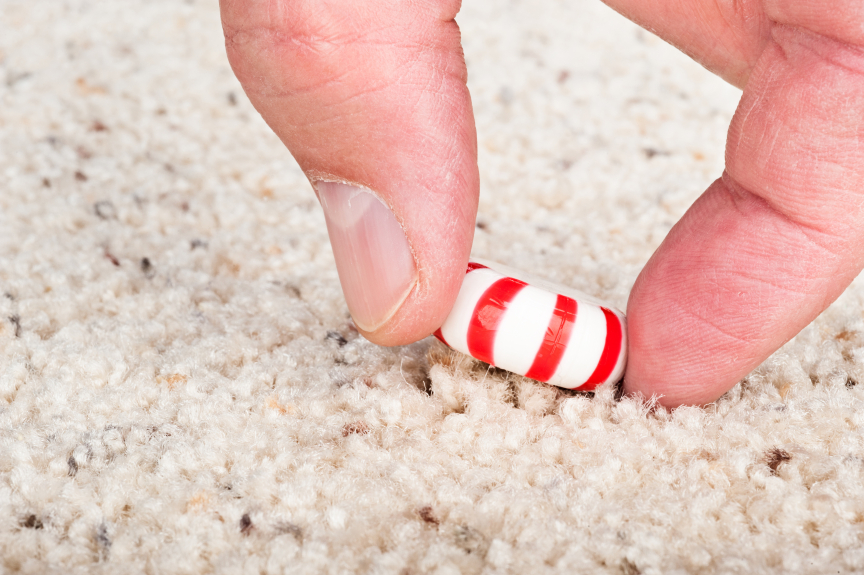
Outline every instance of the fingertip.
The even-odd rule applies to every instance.
[[[681,229],[689,226],[690,220],[686,215],[677,228],[673,230],[645,267],[633,287],[628,303],[629,356],[623,387],[623,394],[655,400],[663,408],[672,409],[682,406],[704,406],[716,400],[736,383],[753,366],[753,359],[744,355],[747,345],[742,339],[722,332],[737,329],[723,324],[730,321],[727,313],[734,304],[717,304],[723,298],[715,289],[705,285],[702,263],[693,257],[697,239],[681,242]],[[714,238],[707,232],[706,242]]]
[[[442,324],[456,296],[472,244],[479,190],[476,131],[458,29],[452,19],[460,2],[386,4],[377,0],[365,3],[251,2],[230,11],[223,5],[223,17],[230,39],[241,33],[243,42],[228,40],[230,63],[256,108],[289,149],[316,189],[322,204],[346,302],[359,330],[371,341],[384,345],[402,345],[426,337]]]
[[[404,301],[384,323],[373,330],[366,330],[358,326],[358,331],[368,340],[379,345],[388,346],[406,345],[420,340],[432,334],[441,327],[451,310],[461,285],[469,255],[466,250],[463,261],[454,261],[452,266],[440,267],[428,269],[421,268],[417,281]]]

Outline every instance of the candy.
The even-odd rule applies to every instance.
[[[627,345],[625,317],[622,313],[580,292],[537,279],[495,263],[472,258],[453,308],[442,326],[434,335],[451,348],[500,368],[561,387],[589,391],[604,383],[617,381],[622,377],[626,362]]]

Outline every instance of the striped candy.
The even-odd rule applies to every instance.
[[[466,275],[454,306],[444,324],[434,335],[445,344],[459,351],[500,368],[561,387],[589,391],[606,382],[619,380],[623,375],[627,350],[625,318],[621,312],[601,305],[588,296],[563,287],[532,279],[524,281],[516,276],[525,276],[492,262],[469,261]]]

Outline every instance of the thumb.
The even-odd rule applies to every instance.
[[[316,190],[324,212],[343,291],[356,325],[367,338],[382,345],[399,345],[423,338],[442,324],[457,295],[473,239],[479,185],[475,128],[459,31],[454,19],[461,3],[457,0],[402,2],[336,0],[220,0],[228,60],[254,106],[289,149]]]

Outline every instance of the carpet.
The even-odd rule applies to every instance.
[[[215,0],[2,0],[0,9],[0,571],[28,573],[485,573],[848,573],[864,571],[864,288],[858,280],[822,316],[713,405],[667,412],[604,387],[593,394],[570,393],[502,372],[448,350],[431,338],[402,348],[379,348],[356,334],[342,297],[321,211],[303,174],[248,102],[227,64]],[[466,0],[460,15],[478,129],[482,189],[474,253],[580,289],[623,308],[637,273],[675,221],[722,170],[725,132],[740,93],[594,0]]]

